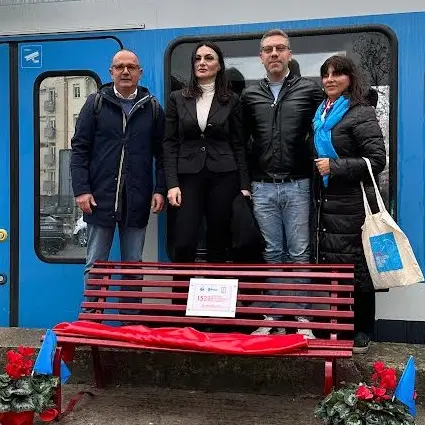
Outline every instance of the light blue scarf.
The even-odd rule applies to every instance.
[[[349,101],[350,100],[341,95],[334,103],[330,110],[323,119],[322,117],[325,109],[326,101],[323,101],[317,110],[313,120],[314,134],[314,143],[319,158],[327,158],[336,159],[338,156],[332,144],[331,131],[334,126],[339,123],[348,110],[349,108]],[[329,175],[322,176],[324,185],[326,188],[328,185]]]

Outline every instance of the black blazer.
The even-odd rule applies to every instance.
[[[248,171],[245,146],[243,141],[242,118],[241,104],[237,95],[233,93],[228,103],[221,103],[215,94],[212,102],[205,130],[203,133],[198,124],[196,109],[196,99],[183,97],[182,90],[171,92],[166,112],[165,134],[163,143],[164,155],[164,166],[167,188],[179,187],[178,174],[182,173],[195,174],[201,171],[205,165],[211,172],[228,172],[238,170],[240,175],[241,189],[250,190],[250,181]]]

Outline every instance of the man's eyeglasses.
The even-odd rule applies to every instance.
[[[272,45],[267,45],[262,47],[262,52],[267,54],[271,54],[275,48],[277,53],[282,53],[290,49],[289,47],[283,44],[279,44],[281,45],[270,46]]]
[[[127,65],[120,64],[118,65],[112,65],[112,68],[119,72],[123,72],[125,69],[126,68],[130,73],[138,71],[140,68],[140,66],[136,65],[131,65],[133,64]]]

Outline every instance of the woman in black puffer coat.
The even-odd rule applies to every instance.
[[[333,56],[325,61],[321,68],[322,81],[327,98],[319,109],[315,119],[315,146],[316,150],[314,190],[316,205],[314,248],[317,263],[355,264],[354,272],[355,276],[354,310],[355,318],[354,352],[363,353],[367,351],[373,331],[375,316],[375,293],[364,255],[361,237],[361,228],[365,219],[364,207],[360,181],[364,181],[365,189],[373,211],[377,211],[376,201],[371,180],[363,157],[369,158],[373,171],[376,176],[385,168],[386,156],[383,136],[377,120],[374,108],[368,104],[359,71],[351,59],[340,56]],[[319,133],[318,127],[328,119],[330,124],[333,111],[337,114],[337,123],[327,132]],[[334,149],[328,147],[333,153],[326,157],[320,144],[327,136]]]

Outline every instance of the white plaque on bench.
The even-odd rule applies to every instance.
[[[190,281],[186,311],[187,316],[229,317],[235,317],[238,286],[238,279],[219,279],[197,278],[191,278]]]

